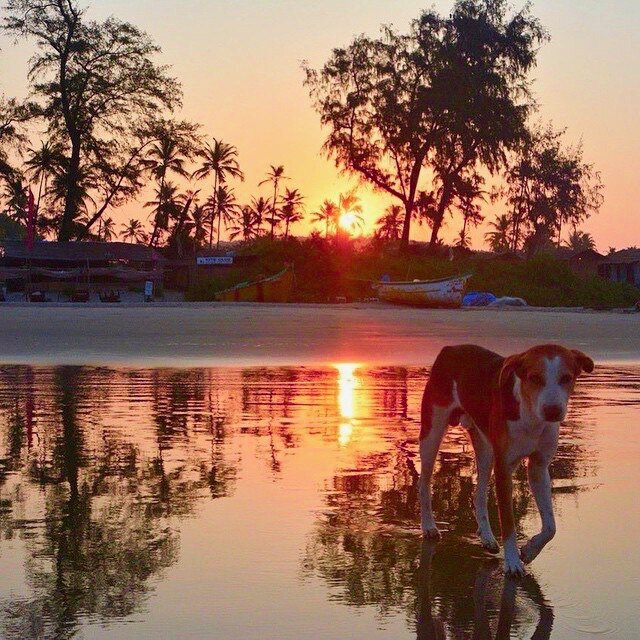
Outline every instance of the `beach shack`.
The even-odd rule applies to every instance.
[[[614,252],[604,257],[598,266],[598,274],[602,277],[613,282],[626,282],[640,288],[640,249],[631,248]]]
[[[605,258],[606,257],[593,249],[587,249],[585,250],[573,253],[568,259],[569,266],[573,272],[585,276],[592,276],[599,275],[599,267]]]
[[[24,291],[27,296],[35,292],[65,294],[72,298],[87,299],[91,292],[111,293],[134,286],[143,286],[147,282],[153,282],[155,288],[162,283],[165,260],[156,250],[143,245],[118,242],[54,242],[40,241],[34,242],[32,250],[28,250],[24,242],[15,240],[8,240],[0,243],[0,279],[10,291]]]

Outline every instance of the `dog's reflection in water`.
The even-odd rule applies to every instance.
[[[551,636],[554,618],[553,609],[545,599],[538,584],[533,576],[529,575],[521,579],[505,577],[499,560],[486,558],[464,559],[464,556],[424,538],[421,549],[418,590],[419,604],[417,624],[417,640],[449,640],[460,637],[469,637],[475,640],[508,640],[513,632],[533,629],[530,640],[548,640]]]

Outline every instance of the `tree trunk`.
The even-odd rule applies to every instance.
[[[278,183],[276,180],[274,183],[274,193],[272,209],[271,223],[270,238],[273,242],[274,236],[275,221],[276,211],[277,195],[278,187]]]
[[[160,217],[162,214],[163,199],[165,180],[166,170],[163,174],[160,185],[158,204],[158,209],[155,217],[154,224],[154,228],[149,243],[149,247],[154,247],[157,237],[158,230]]]
[[[409,246],[410,230],[411,221],[413,214],[414,205],[413,201],[408,201],[404,203],[405,205],[405,215],[400,243],[400,252],[406,252]]]
[[[216,171],[215,176],[214,184],[213,201],[213,207],[211,215],[211,219],[209,233],[209,249],[211,249],[213,244],[213,229],[215,217],[217,210],[217,200],[218,196],[217,192],[218,188],[218,174]]]
[[[80,143],[79,139],[72,140],[72,149],[67,172],[66,183],[65,208],[58,236],[58,241],[70,241],[73,231],[73,224],[77,214],[77,201],[81,156]]]
[[[443,223],[445,213],[449,205],[450,191],[449,185],[446,182],[443,187],[442,195],[439,202],[435,219],[433,224],[432,231],[428,248],[433,249],[437,243],[438,235]]]

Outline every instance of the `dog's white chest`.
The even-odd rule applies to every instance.
[[[507,457],[510,464],[515,464],[520,460],[535,453],[548,460],[554,456],[557,447],[559,428],[559,424],[555,423],[532,421],[524,419],[520,419],[516,421],[508,421],[507,425],[509,437],[509,443],[507,451]]]

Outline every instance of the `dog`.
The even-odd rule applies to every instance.
[[[487,507],[489,486],[492,468],[494,472],[504,554],[504,573],[513,576],[525,575],[525,564],[532,562],[557,532],[552,503],[549,465],[556,452],[561,421],[565,418],[569,399],[573,392],[576,380],[583,372],[591,373],[594,368],[593,360],[580,351],[553,344],[534,346],[523,353],[505,357],[476,345],[445,346],[436,358],[422,398],[420,444],[421,470],[419,485],[422,533],[429,539],[439,539],[440,535],[433,516],[431,502],[431,479],[440,444],[448,426],[461,424],[467,429],[475,453],[477,469],[477,484],[474,496],[474,511],[482,544],[489,552],[498,553],[500,549],[490,526]],[[512,473],[523,458],[527,458],[528,481],[539,511],[542,523],[541,530],[518,551],[512,501]]]

